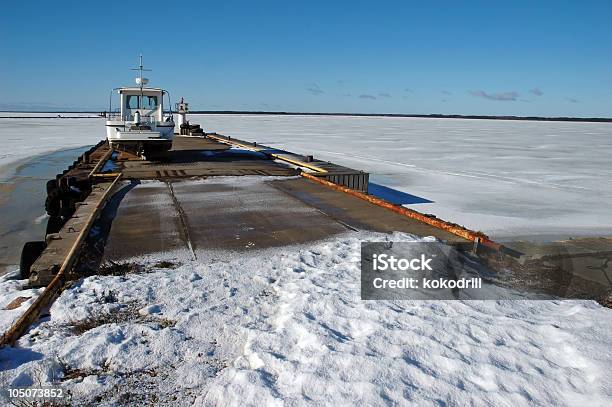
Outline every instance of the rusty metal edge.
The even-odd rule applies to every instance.
[[[488,236],[483,233],[470,230],[462,226],[442,220],[432,215],[427,215],[420,212],[397,205],[383,199],[333,183],[322,178],[302,171],[301,176],[308,179],[328,187],[354,196],[402,215],[422,222],[434,227],[448,232],[468,240],[497,251],[503,251],[504,246],[491,240]]]
[[[94,211],[90,215],[85,226],[80,232],[75,242],[61,266],[59,271],[43,292],[11,326],[0,338],[0,348],[8,345],[12,346],[33,322],[37,320],[43,308],[51,304],[61,289],[64,282],[63,279],[65,272],[70,269],[79,254],[82,242],[89,232],[94,221],[98,215],[121,176],[119,175],[113,181],[107,190],[103,194]]]

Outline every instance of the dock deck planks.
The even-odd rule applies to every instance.
[[[469,243],[465,239],[341,192],[333,190],[310,180],[295,176],[300,173],[291,165],[275,160],[260,152],[236,148],[225,152],[227,144],[209,139],[206,145],[214,149],[204,152],[192,149],[190,142],[202,146],[202,138],[176,137],[180,146],[179,155],[172,151],[164,161],[126,161],[122,163],[123,176],[139,184],[129,190],[117,205],[117,213],[112,223],[105,250],[105,259],[115,261],[156,252],[176,250],[194,251],[216,249],[239,251],[307,243],[352,230],[359,230],[383,232],[400,231],[421,236],[432,236],[450,243]],[[331,171],[355,171],[326,163],[325,168]],[[179,156],[186,151],[191,151],[189,156]],[[225,147],[215,150],[215,143]],[[300,157],[294,154],[292,160]]]

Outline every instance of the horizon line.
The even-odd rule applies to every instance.
[[[429,114],[413,114],[391,113],[361,113],[339,112],[301,112],[279,111],[251,110],[242,111],[240,110],[193,110],[188,114],[236,114],[259,115],[284,115],[323,116],[366,117],[395,117],[418,118],[468,119],[500,120],[535,121],[554,121],[577,122],[612,122],[612,117],[582,117],[560,116],[526,116],[504,115],[476,115],[442,114],[435,113]],[[14,110],[2,110],[0,113],[51,113],[55,114],[68,113],[90,113],[95,114],[106,113],[105,111],[93,110],[54,110],[44,111]],[[48,116],[29,116],[32,118],[56,118]],[[0,116],[0,118],[22,118],[17,116]]]

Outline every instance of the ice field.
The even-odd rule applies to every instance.
[[[200,124],[206,130],[318,157],[371,173],[371,181],[397,189],[433,202],[410,205],[415,209],[485,232],[498,239],[522,236],[538,239],[588,235],[612,235],[612,213],[604,203],[612,200],[612,123],[589,123],[369,117],[216,115],[191,115],[191,122]],[[0,119],[0,176],[10,173],[10,163],[38,153],[60,149],[94,144],[104,137],[103,118],[59,119]]]

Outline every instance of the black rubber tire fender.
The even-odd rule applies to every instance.
[[[48,215],[51,216],[57,216],[60,214],[61,210],[61,201],[58,195],[51,195],[46,198],[45,205],[45,209]]]
[[[54,179],[47,181],[46,186],[47,195],[48,194],[50,194],[57,190],[58,186],[57,185],[57,180],[55,179]]]
[[[29,278],[31,271],[31,267],[41,254],[46,247],[46,242],[42,241],[29,241],[24,244],[21,254],[20,263],[20,274],[22,279]]]
[[[60,216],[50,216],[47,222],[46,230],[45,234],[47,235],[57,233],[60,231],[65,222],[63,218]]]

